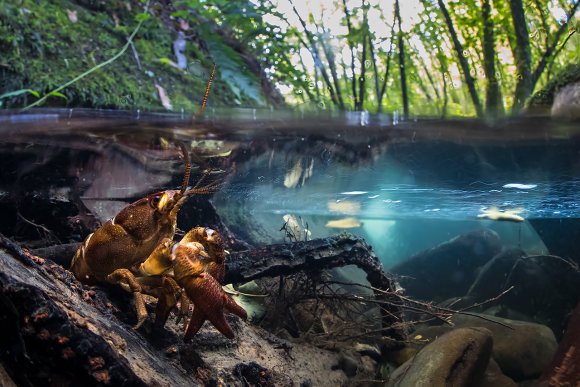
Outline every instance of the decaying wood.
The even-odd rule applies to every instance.
[[[350,380],[342,371],[330,367],[339,363],[340,354],[303,344],[286,342],[251,324],[233,317],[229,319],[237,338],[231,342],[207,324],[194,338],[193,343],[183,344],[183,328],[170,321],[162,331],[154,331],[150,320],[138,332],[132,329],[134,310],[130,303],[131,298],[119,290],[117,294],[102,291],[101,287],[89,288],[82,286],[69,271],[49,260],[40,259],[4,237],[0,240],[0,329],[0,341],[3,349],[0,355],[0,364],[18,385],[38,385],[50,382],[62,385],[198,385],[210,383],[234,384],[254,373],[262,379],[254,381],[263,385],[289,385],[300,383],[344,385]],[[231,254],[227,276],[229,282],[242,282],[261,277],[320,270],[350,264],[354,264],[365,270],[372,285],[382,289],[390,289],[391,285],[372,249],[361,239],[348,234],[336,237],[284,245],[277,245]],[[385,319],[392,319],[399,314],[389,314]],[[62,252],[70,251],[72,247],[66,246]],[[262,370],[256,374],[254,368]]]

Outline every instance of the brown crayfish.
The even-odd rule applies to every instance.
[[[235,337],[223,314],[226,310],[242,318],[247,319],[246,311],[236,303],[221,287],[225,270],[225,251],[219,235],[216,231],[198,226],[191,230],[177,243],[172,240],[176,230],[177,214],[187,199],[192,195],[213,193],[220,183],[211,183],[203,187],[199,186],[207,175],[203,176],[193,188],[187,189],[191,167],[187,150],[184,145],[180,144],[185,161],[185,174],[180,190],[169,190],[155,193],[130,204],[86,238],[75,254],[70,269],[78,280],[88,285],[102,282],[117,283],[133,293],[138,321],[134,329],[139,328],[147,317],[143,293],[157,297],[155,325],[163,327],[172,309],[178,304],[176,295],[180,294],[182,315],[189,310],[189,299],[194,305],[194,310],[187,327],[185,337],[186,341],[196,334],[207,318],[224,335],[231,339]]]

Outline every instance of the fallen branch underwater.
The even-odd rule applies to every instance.
[[[233,252],[226,264],[225,283],[242,283],[265,277],[274,277],[302,272],[309,273],[349,265],[355,265],[364,271],[377,299],[385,302],[381,308],[382,322],[382,331],[384,335],[391,338],[393,346],[398,346],[407,339],[403,326],[402,302],[395,292],[394,282],[387,276],[378,258],[364,239],[346,233],[331,237],[287,244],[277,244],[240,252]]]

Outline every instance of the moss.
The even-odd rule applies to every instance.
[[[80,74],[115,55],[125,44],[127,39],[137,24],[135,17],[141,9],[140,3],[119,1],[107,2],[106,7],[99,1],[44,0],[34,1],[0,0],[0,72],[0,94],[21,89],[34,89],[42,95],[64,84]],[[51,97],[44,106],[52,106],[163,110],[155,84],[162,86],[167,92],[175,110],[196,111],[199,107],[213,63],[200,47],[189,41],[186,54],[195,65],[188,71],[182,71],[160,61],[160,58],[173,58],[172,45],[175,35],[173,28],[162,21],[162,17],[153,17],[146,21],[134,40],[134,44],[142,69],[139,69],[134,53],[131,49],[111,64],[78,81],[61,92],[68,98]],[[216,106],[229,104],[235,99],[230,87],[217,77],[208,104]],[[35,97],[25,94],[2,101],[5,107],[22,107],[34,101]],[[68,18],[67,10],[76,11],[78,21],[74,23]],[[244,99],[243,103],[252,104],[252,100]]]
[[[572,83],[580,82],[580,64],[570,64],[552,78],[543,89],[535,93],[529,101],[529,107],[532,108],[542,106],[551,106],[555,96],[560,89]]]

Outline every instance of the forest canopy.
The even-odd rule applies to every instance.
[[[531,99],[551,104],[552,93],[563,83],[580,81],[580,50],[578,0],[388,0],[270,0],[266,1],[228,0],[114,1],[82,0],[33,1],[0,0],[0,107],[23,108],[46,96],[42,106],[97,107],[131,109],[195,110],[199,105],[214,64],[216,68],[210,106],[283,107],[317,110],[384,112],[402,116],[495,116],[522,112]]]

